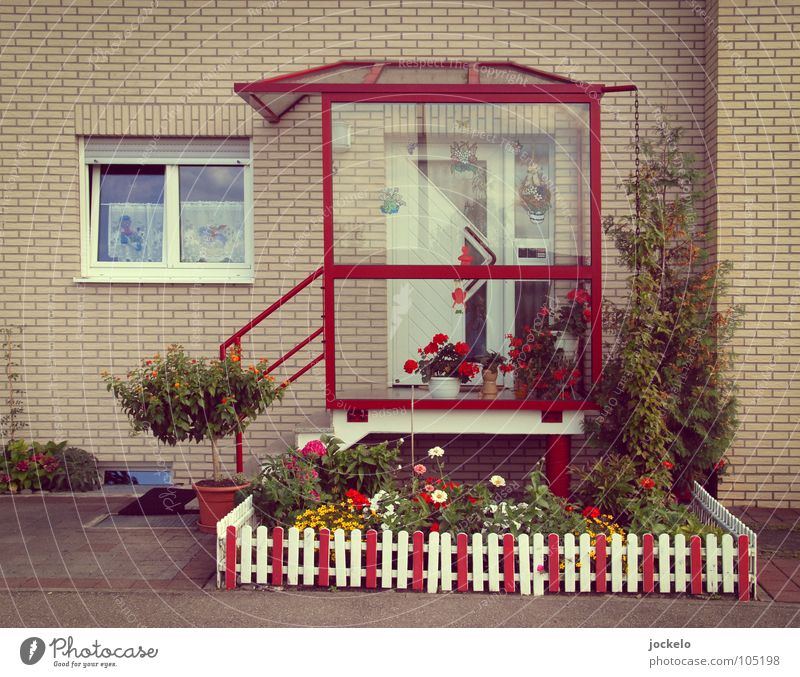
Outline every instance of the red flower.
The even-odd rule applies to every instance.
[[[519,338],[512,338],[509,344],[513,347],[518,347],[522,346],[524,342],[523,339]]]
[[[585,321],[590,321],[591,319],[591,310],[587,308],[583,310],[583,317]]]
[[[438,533],[440,530],[440,524],[435,522],[430,525],[430,532],[433,533]]]
[[[467,500],[472,504],[476,504],[478,501],[478,499],[474,497],[470,496],[467,496]]]
[[[565,377],[567,373],[567,369],[561,368],[563,369],[558,369],[553,372],[553,376],[556,381],[562,381]]]
[[[464,362],[459,365],[458,370],[458,374],[463,377],[470,379],[479,373],[480,369],[477,364],[466,362]]]
[[[718,471],[724,468],[726,464],[726,460],[725,459],[721,459],[714,465],[713,470]]]
[[[470,350],[470,346],[465,342],[457,342],[454,346],[455,352],[462,356],[466,356]]]
[[[511,350],[510,349],[509,354],[512,359],[515,359],[519,357],[520,353],[520,351],[518,350]]]
[[[550,315],[550,311],[548,307],[547,306],[543,306],[539,311],[539,315],[543,317],[546,317]]]
[[[442,344],[448,341],[448,335],[441,333],[437,333],[439,334],[434,335],[433,340],[432,338],[433,343],[437,344],[438,345]]]
[[[360,509],[369,506],[370,502],[369,498],[354,489],[350,489],[345,494],[347,498],[351,500],[354,506],[355,507]]]
[[[601,513],[597,507],[591,506],[586,506],[582,512],[583,516],[591,519],[599,517]]]
[[[425,346],[423,350],[425,354],[436,354],[438,351],[438,346],[436,343],[432,342]]]
[[[410,374],[414,373],[418,368],[418,363],[412,359],[408,359],[404,364],[404,371]]]
[[[655,485],[655,481],[651,478],[647,477],[643,477],[639,482],[642,487],[646,489],[652,489]]]
[[[524,352],[528,352],[528,353],[532,351],[532,347],[531,345],[526,343],[523,347],[522,349]]]
[[[512,365],[504,364],[499,367],[500,371],[504,373],[509,373],[514,371],[514,367]]]
[[[663,467],[669,470],[670,470],[675,466],[669,461],[663,461],[662,464]]]
[[[573,512],[574,510],[574,506],[570,505],[568,505],[565,507],[565,511],[568,512]]]

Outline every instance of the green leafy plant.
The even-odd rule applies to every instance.
[[[727,347],[735,326],[736,310],[718,310],[718,300],[730,266],[708,262],[704,246],[705,233],[700,230],[695,206],[701,195],[696,187],[702,176],[694,169],[692,156],[679,150],[680,132],[660,124],[654,140],[643,143],[640,180],[638,186],[642,214],[637,224],[636,216],[606,217],[603,230],[615,241],[622,262],[630,272],[626,309],[607,304],[606,315],[616,345],[604,367],[604,375],[596,395],[601,415],[588,422],[588,429],[601,446],[633,459],[640,474],[657,470],[664,461],[673,465],[677,484],[700,478],[718,463],[733,438],[737,425],[734,386],[726,371],[732,357]],[[637,194],[636,176],[632,176],[624,183],[629,195]]]
[[[66,442],[57,443],[51,442],[44,445],[36,443],[32,445],[21,439],[17,439],[7,444],[0,460],[0,491],[17,492],[24,489],[38,490],[55,474],[59,467],[59,461],[52,452],[60,452],[66,446]]]
[[[157,354],[129,372],[125,378],[102,374],[109,390],[113,394],[128,417],[135,432],[148,431],[162,442],[174,446],[180,441],[209,441],[212,449],[213,481],[204,480],[203,484],[230,485],[232,480],[223,480],[218,445],[220,439],[243,430],[283,395],[283,387],[276,386],[273,378],[264,372],[265,359],[244,369],[239,349],[234,348],[221,360],[191,359],[179,345],[171,345],[163,358]]]
[[[15,360],[14,353],[20,349],[20,344],[13,339],[20,329],[16,327],[2,327],[0,331],[0,338],[3,344],[3,360],[5,369],[4,373],[6,382],[4,398],[6,412],[0,419],[0,437],[6,441],[14,441],[17,432],[28,426],[22,419],[24,412],[23,403],[21,399],[22,391],[16,386],[20,376],[16,371],[18,366]]]
[[[52,491],[73,491],[84,492],[99,489],[101,484],[96,458],[91,453],[76,447],[66,447],[53,452],[53,456],[60,462],[56,471],[47,481],[43,483],[43,487]]]
[[[320,470],[322,489],[334,495],[343,494],[350,488],[355,488],[371,497],[381,489],[391,489],[394,484],[394,477],[397,470],[400,443],[391,444],[387,441],[376,444],[361,444],[345,449],[339,449],[341,440],[324,436],[320,439],[327,447],[327,453],[321,457]]]

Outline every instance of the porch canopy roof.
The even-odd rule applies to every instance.
[[[341,61],[336,63],[264,79],[250,83],[235,83],[234,91],[271,123],[278,123],[283,115],[309,94],[337,93],[358,93],[367,98],[389,94],[451,94],[455,95],[512,94],[584,94],[599,98],[604,92],[636,90],[634,85],[612,86],[587,83],[511,62],[415,61]]]

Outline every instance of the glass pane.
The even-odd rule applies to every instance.
[[[507,67],[480,65],[479,70],[480,84],[503,85],[551,84],[557,84],[560,80],[546,78],[512,66]]]
[[[466,66],[456,67],[438,68],[415,65],[410,65],[406,67],[394,66],[388,66],[383,69],[380,76],[377,80],[378,84],[467,84],[468,72]]]
[[[181,262],[231,263],[245,263],[244,212],[244,168],[236,166],[181,166],[179,170],[180,184]]]
[[[103,165],[101,169],[99,205],[98,262],[131,262],[142,263],[163,262],[164,189],[164,166]]]
[[[587,280],[461,280],[406,279],[392,280],[345,279],[335,282],[335,340],[337,396],[342,397],[397,397],[403,394],[403,386],[422,385],[421,375],[405,370],[406,360],[419,360],[419,349],[428,345],[436,334],[445,334],[451,343],[464,342],[470,347],[466,352],[466,360],[478,361],[495,351],[521,365],[528,359],[538,372],[523,372],[522,381],[527,376],[540,387],[531,391],[530,398],[541,399],[560,397],[559,385],[568,370],[569,394],[561,399],[580,399],[586,396],[591,379],[591,288]],[[500,384],[506,386],[505,396],[513,399],[516,373],[500,374]],[[461,391],[471,397],[471,386],[478,388],[482,380],[478,375]]]
[[[477,265],[588,265],[590,206],[588,106],[560,104],[334,104],[332,111],[333,126],[335,259],[342,264],[460,265],[466,252]]]

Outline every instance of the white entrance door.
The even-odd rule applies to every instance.
[[[504,160],[502,149],[496,144],[479,144],[477,154],[479,161],[473,170],[455,171],[451,168],[450,147],[440,144],[428,144],[423,151],[398,144],[391,149],[387,185],[398,189],[405,203],[397,214],[389,216],[389,263],[399,265],[444,265],[458,267],[464,246],[476,265],[504,262],[506,247],[503,231],[503,214],[505,209]],[[462,280],[461,287],[467,292],[467,302],[461,306],[454,301],[453,294],[456,284],[453,280],[391,280],[389,284],[390,385],[408,385],[422,383],[419,374],[408,375],[402,368],[406,359],[418,359],[417,349],[426,345],[436,333],[445,333],[454,341],[466,341],[471,344],[473,357],[502,348],[505,325],[504,284],[472,280]]]

